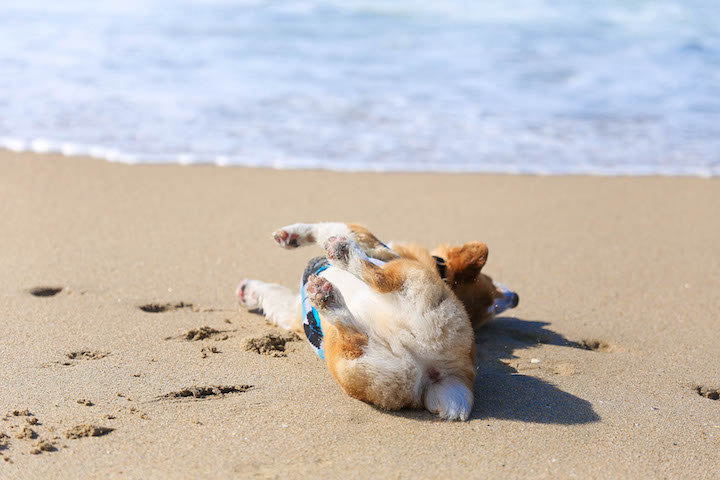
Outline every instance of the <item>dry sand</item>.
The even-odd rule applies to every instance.
[[[720,304],[720,179],[615,178],[296,172],[203,166],[127,166],[89,159],[0,153],[0,356],[0,455],[0,478],[546,478],[716,478],[720,470]],[[344,395],[305,341],[288,341],[278,356],[246,349],[248,341],[276,331],[260,316],[237,310],[233,290],[244,275],[296,287],[305,262],[316,250],[284,251],[273,246],[269,232],[293,221],[350,220],[364,223],[382,238],[428,243],[486,240],[492,253],[485,271],[520,292],[521,306],[480,333],[476,403],[470,422],[445,423],[422,411],[383,412]]]

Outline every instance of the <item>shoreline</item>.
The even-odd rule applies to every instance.
[[[527,477],[650,478],[676,477],[713,478],[720,460],[720,402],[701,395],[697,388],[720,389],[719,305],[720,178],[406,173],[378,174],[192,165],[128,165],[87,158],[0,151],[0,207],[7,230],[0,237],[0,286],[3,298],[0,379],[6,387],[0,391],[0,433],[7,434],[7,448],[0,448],[0,477],[83,478],[327,477],[332,478],[474,476],[493,478]],[[264,354],[246,350],[246,342],[277,331],[260,316],[236,309],[234,287],[245,276],[295,287],[312,249],[290,252],[277,249],[268,237],[275,228],[295,221],[352,220],[366,225],[383,240],[412,240],[430,246],[440,242],[486,241],[491,251],[485,272],[520,293],[520,306],[479,333],[475,406],[469,422],[444,423],[421,411],[383,412],[344,395],[304,339]],[[86,425],[113,429],[103,435],[72,437]],[[53,296],[35,296],[28,291],[35,287],[60,287]],[[57,450],[29,453],[41,439],[51,443]],[[34,430],[36,438],[17,438],[25,426]],[[204,326],[218,333],[197,334]],[[29,416],[11,414],[28,408]]]
[[[279,161],[273,164],[248,161],[244,163],[230,163],[227,155],[218,155],[212,160],[193,160],[193,155],[187,154],[172,155],[175,160],[153,162],[139,161],[131,155],[124,154],[105,147],[78,147],[60,142],[43,142],[42,148],[36,149],[19,147],[28,143],[7,140],[0,143],[0,153],[20,155],[59,156],[65,158],[89,158],[100,161],[129,165],[151,165],[206,166],[295,171],[317,171],[335,173],[430,174],[479,175],[512,175],[546,177],[623,177],[698,178],[705,179],[720,178],[720,166],[715,168],[698,166],[666,169],[661,169],[648,165],[639,165],[631,168],[619,166],[601,168],[597,166],[585,165],[575,166],[573,171],[561,170],[551,170],[528,165],[501,168],[492,164],[481,164],[469,169],[467,165],[453,164],[431,164],[419,169],[408,169],[406,165],[383,162],[353,165],[345,168],[338,168],[319,160],[291,160]]]

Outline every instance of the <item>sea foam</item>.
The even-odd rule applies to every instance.
[[[421,171],[628,175],[720,175],[720,22],[714,21],[716,8],[714,0],[664,0],[589,2],[537,0],[476,2],[467,0],[426,1],[334,0],[243,1],[219,0],[128,0],[121,2],[10,0],[2,8],[0,53],[0,147],[12,150],[87,155],[128,163],[205,163],[283,168],[318,168],[347,171]]]

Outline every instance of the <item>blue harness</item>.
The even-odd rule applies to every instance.
[[[318,312],[312,305],[307,295],[306,289],[308,280],[311,275],[317,275],[331,266],[326,257],[322,256],[318,256],[310,260],[303,274],[301,284],[301,292],[303,323],[303,328],[309,342],[317,354],[324,360],[324,337],[321,320]],[[372,258],[368,258],[368,260],[380,266],[384,265],[385,262]]]
[[[303,324],[304,331],[309,342],[315,351],[323,360],[325,359],[323,345],[323,331],[320,317],[317,311],[311,304],[306,291],[308,278],[312,275],[316,275],[325,270],[330,266],[329,262],[326,257],[314,257],[308,264],[302,276],[301,289]]]

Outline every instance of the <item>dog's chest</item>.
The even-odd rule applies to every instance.
[[[389,323],[398,321],[403,317],[404,313],[396,294],[381,294],[374,290],[367,284],[350,273],[330,266],[320,274],[331,282],[341,293],[350,312],[358,323],[362,325],[369,331],[376,330],[380,327],[389,325]]]

